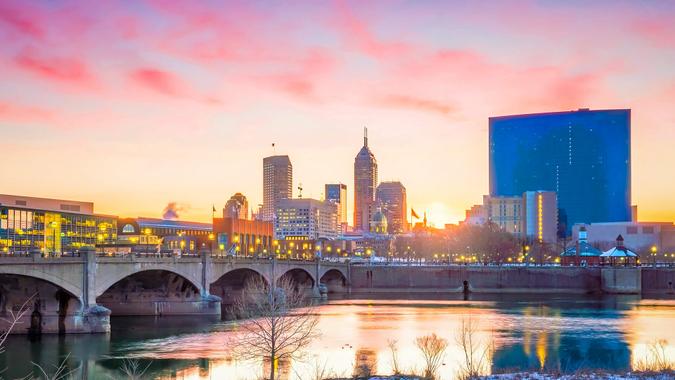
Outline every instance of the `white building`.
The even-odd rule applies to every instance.
[[[322,238],[329,239],[337,239],[339,231],[337,213],[337,205],[332,202],[322,201],[306,198],[299,198],[295,199],[284,199],[277,202],[276,215],[274,225],[275,239],[284,240],[314,240]]]
[[[579,235],[579,231],[582,226],[586,228],[588,236],[588,242],[604,250],[608,249],[614,246],[616,237],[620,234],[624,239],[625,246],[630,248],[643,255],[651,251],[653,246],[659,254],[670,254],[675,253],[675,225],[671,222],[613,222],[608,223],[575,224],[572,229],[573,238],[577,239]]]
[[[557,197],[555,192],[547,191],[528,191],[519,196],[483,196],[483,205],[476,205],[466,212],[466,217],[463,224],[474,225],[482,225],[491,222],[502,230],[519,238],[548,243],[555,243],[557,240],[558,218]]]

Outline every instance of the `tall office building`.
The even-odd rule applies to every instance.
[[[383,182],[379,184],[376,190],[376,201],[381,208],[388,221],[388,234],[398,234],[407,232],[409,230],[407,220],[407,200],[406,189],[401,182],[395,181]]]
[[[298,198],[294,199],[284,199],[279,201],[277,205],[276,217],[274,224],[274,233],[276,239],[285,240],[314,240],[323,238],[328,239],[335,239],[338,237],[337,212],[337,206],[335,203],[307,198]]]
[[[292,163],[287,155],[282,156],[271,156],[263,159],[263,200],[262,215],[261,219],[264,221],[273,221],[274,215],[278,202],[283,199],[290,199],[292,196]]]
[[[377,163],[375,157],[368,147],[367,129],[364,129],[364,144],[355,159],[354,166],[354,229],[361,231],[368,231],[372,214],[375,210],[375,191],[378,180]]]
[[[569,235],[572,226],[576,223],[631,221],[631,190],[630,109],[610,110],[595,110],[581,109],[577,111],[493,117],[489,119],[490,196],[521,196],[524,192],[536,189],[556,192],[559,210],[560,232]]]
[[[242,193],[236,193],[227,201],[223,210],[223,217],[226,218],[249,220],[249,208],[247,199]]]
[[[341,232],[345,233],[348,222],[347,195],[347,185],[340,183],[336,184],[325,184],[325,200],[331,202],[335,203],[337,206],[337,212],[338,222]]]

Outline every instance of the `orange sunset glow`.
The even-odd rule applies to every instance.
[[[400,180],[407,188],[409,206],[428,213],[429,222],[438,226],[463,220],[465,211],[488,192],[488,117],[506,114],[591,109],[630,108],[632,112],[632,203],[638,205],[640,221],[674,221],[675,176],[671,175],[675,140],[675,29],[673,4],[665,2],[610,2],[594,2],[579,10],[576,3],[522,1],[475,5],[440,2],[431,8],[414,2],[331,2],[326,4],[269,4],[254,2],[205,3],[158,1],[134,3],[111,2],[88,8],[85,2],[41,2],[3,1],[0,7],[0,147],[3,156],[0,193],[94,201],[99,214],[158,217],[170,201],[179,204],[181,220],[210,221],[212,205],[220,209],[232,193],[242,192],[253,208],[262,202],[262,156],[288,153],[294,168],[293,189],[302,183],[304,196],[322,199],[324,183],[348,183],[350,219],[353,211],[353,160],[360,147],[362,128],[368,126],[371,149],[378,159],[380,180]]]

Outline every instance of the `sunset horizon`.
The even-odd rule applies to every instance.
[[[669,142],[675,137],[675,112],[671,108],[675,87],[672,65],[675,60],[675,28],[671,22],[675,5],[663,2],[594,2],[590,4],[522,1],[471,6],[453,2],[441,4],[332,2],[320,5],[266,6],[259,2],[182,4],[162,1],[108,3],[94,9],[76,1],[29,3],[7,1],[0,5],[0,35],[6,43],[1,49],[0,124],[3,151],[15,164],[5,166],[2,193],[95,201],[97,213],[157,217],[170,201],[182,205],[181,220],[209,221],[213,204],[219,209],[237,191],[247,196],[253,208],[262,202],[262,158],[276,153],[289,155],[294,167],[293,190],[302,182],[305,197],[321,198],[325,183],[341,182],[348,185],[349,213],[353,213],[353,160],[360,146],[362,127],[368,127],[382,180],[400,180],[408,190],[408,203],[438,227],[463,220],[465,212],[488,192],[488,118],[501,115],[593,109],[632,109],[632,203],[638,205],[640,221],[675,221],[675,205],[668,198],[675,190],[675,181],[661,174],[663,164],[675,158]]]

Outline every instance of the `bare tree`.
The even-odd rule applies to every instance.
[[[5,343],[7,339],[17,324],[22,323],[22,319],[26,313],[30,310],[29,304],[36,294],[33,294],[20,306],[18,310],[9,310],[9,318],[0,318],[4,322],[7,324],[6,329],[0,333],[0,354],[5,352]]]
[[[317,335],[316,328],[318,317],[302,292],[291,279],[282,276],[275,285],[270,286],[261,278],[255,278],[248,281],[242,291],[241,296],[236,299],[233,308],[234,314],[240,318],[246,318],[242,322],[233,346],[235,355],[243,359],[251,359],[262,358],[270,362],[270,369],[269,380],[275,380],[276,372],[276,364],[280,361],[297,358],[300,353]]]
[[[398,375],[401,374],[400,367],[399,369],[398,350],[398,341],[393,339],[391,339],[386,342],[390,351],[391,357],[391,361],[393,373],[394,375]]]
[[[424,358],[425,362],[424,377],[431,379],[435,378],[436,374],[442,363],[448,344],[447,340],[439,337],[434,333],[432,334],[416,338],[415,343],[417,347],[421,352]]]
[[[464,362],[460,370],[459,379],[473,379],[478,377],[489,370],[494,352],[494,344],[492,340],[485,342],[481,342],[477,336],[478,328],[470,317],[469,319],[462,319],[461,328],[457,337],[457,342],[463,350],[464,356]]]

